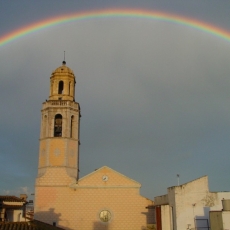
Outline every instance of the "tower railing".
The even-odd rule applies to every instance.
[[[43,103],[43,109],[44,109],[50,106],[56,106],[61,107],[59,106],[67,107],[69,106],[77,108],[79,107],[78,103],[74,102],[75,101],[61,100],[50,100]]]

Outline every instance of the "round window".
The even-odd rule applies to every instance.
[[[111,218],[111,214],[108,210],[104,210],[100,212],[99,217],[102,222],[108,222]]]

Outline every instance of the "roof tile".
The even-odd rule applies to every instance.
[[[47,224],[46,223],[35,220],[27,222],[5,222],[0,223],[0,230],[64,230],[61,228],[57,227]]]
[[[6,196],[0,196],[0,202],[4,201],[13,202],[24,202],[26,201],[22,199],[15,196],[10,196],[4,195]]]

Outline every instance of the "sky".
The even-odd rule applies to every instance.
[[[177,185],[177,174],[179,174],[179,183],[182,184],[208,174],[210,191],[230,191],[230,89],[230,40],[197,28],[170,20],[159,20],[152,18],[118,16],[94,17],[60,23],[27,34],[0,45],[0,95],[1,99],[0,116],[0,147],[0,194],[18,195],[22,193],[33,194],[38,162],[41,108],[43,103],[49,96],[49,79],[52,71],[61,65],[65,51],[65,60],[76,76],[76,100],[81,105],[80,156],[80,178],[105,165],[141,183],[141,195],[152,199],[156,196],[166,194],[168,187]],[[198,0],[189,1],[181,0],[115,0],[90,0],[86,1],[74,0],[61,0],[37,1],[29,0],[13,1],[0,0],[0,41],[5,36],[35,23],[65,15],[78,14],[82,12],[119,9],[128,12],[133,10],[159,12],[198,21],[223,30],[230,35],[230,1]]]

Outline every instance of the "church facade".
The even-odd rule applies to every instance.
[[[35,184],[35,219],[50,224],[70,230],[138,230],[151,229],[153,226],[154,218],[153,201],[139,195],[141,184],[106,166],[104,166],[79,179],[79,146],[80,108],[79,103],[75,102],[75,86],[76,82],[74,72],[64,62],[51,74],[50,81],[50,94],[49,99],[42,104],[41,121],[40,144],[39,154],[38,173]]]

